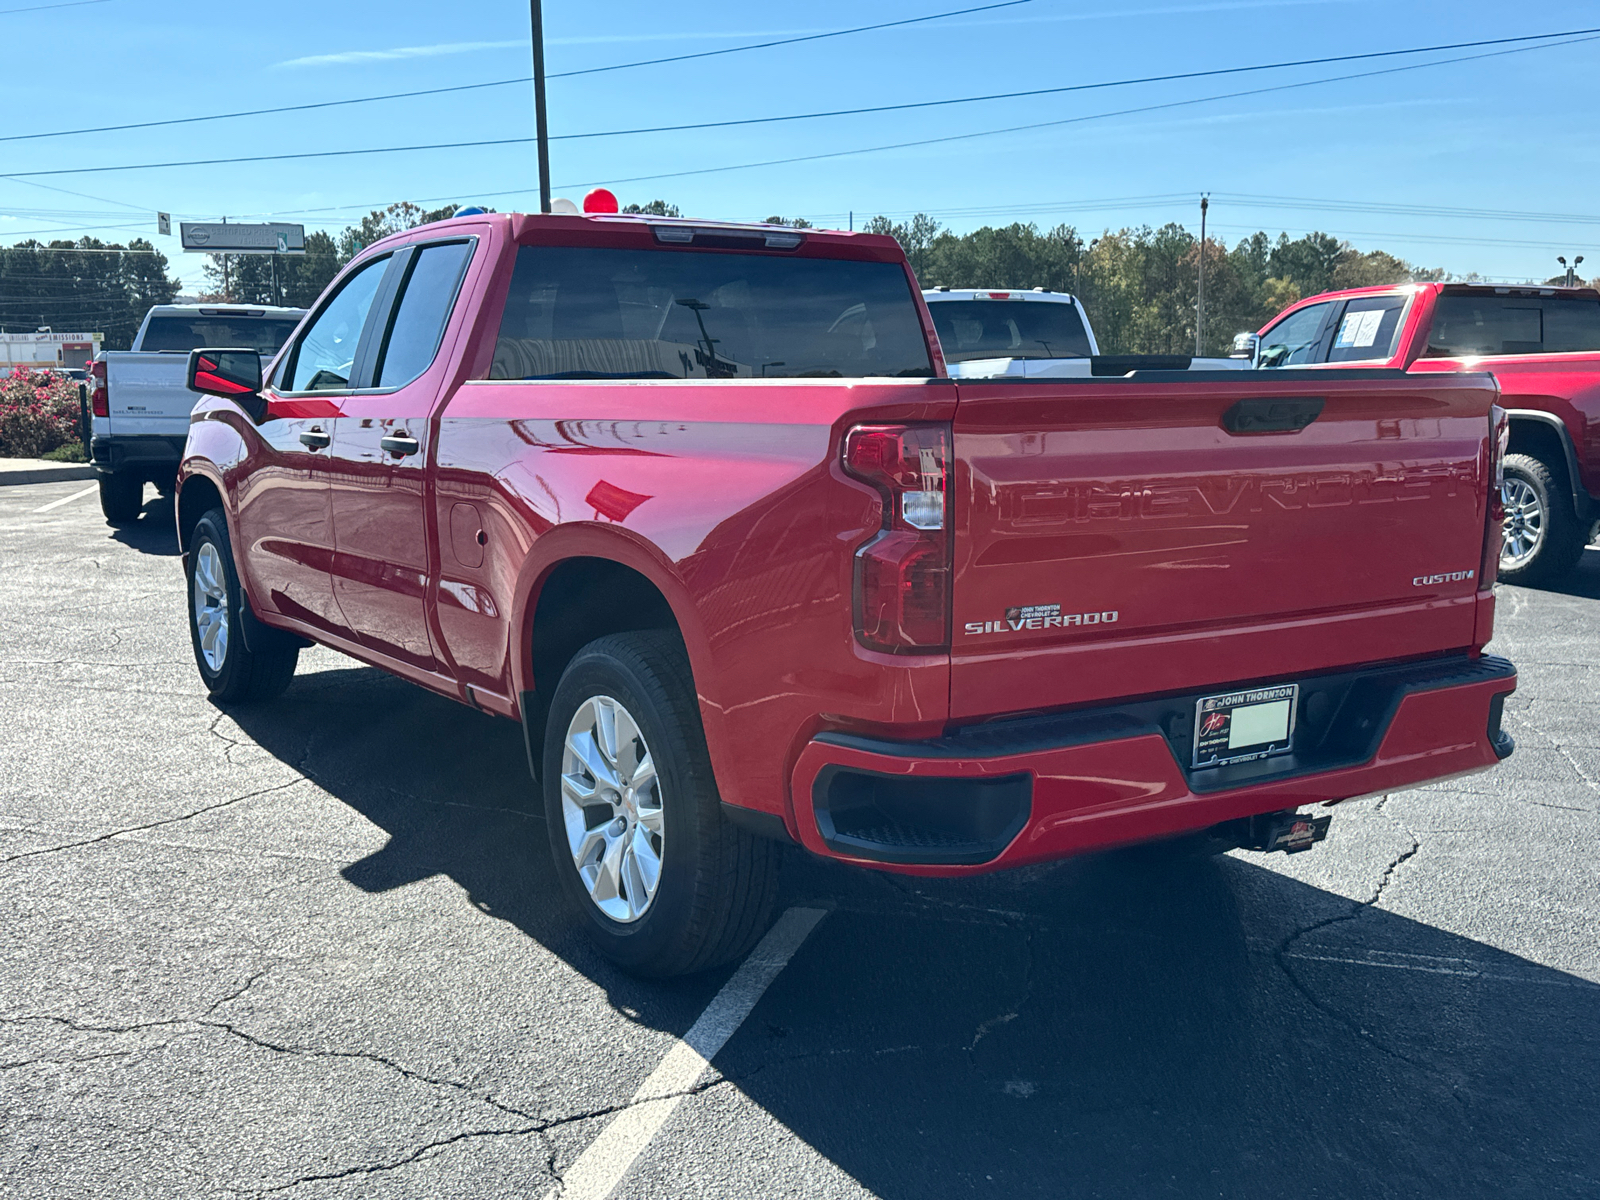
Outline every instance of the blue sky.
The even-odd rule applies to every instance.
[[[587,185],[610,180],[624,202],[666,198],[694,216],[741,219],[800,214],[826,226],[924,210],[957,231],[1015,220],[1074,224],[1088,236],[1127,224],[1198,223],[1197,194],[1212,192],[1211,229],[1230,243],[1251,230],[1324,231],[1431,266],[1516,279],[1553,274],[1557,253],[1583,253],[1600,269],[1600,149],[1592,134],[1600,40],[1141,113],[1101,114],[1474,53],[1316,67],[919,110],[727,129],[555,141],[551,153],[556,192],[579,200]],[[551,132],[556,135],[898,103],[1598,26],[1600,6],[1559,0],[1527,8],[1477,0],[1084,0],[1035,0],[990,12],[779,48],[551,81]],[[220,5],[180,0],[100,0],[18,12],[52,0],[0,0],[0,42],[10,49],[0,83],[1,136],[509,79],[529,72],[527,6],[518,0],[443,5],[369,0]],[[188,220],[290,220],[333,230],[392,200],[484,202],[504,211],[537,207],[534,149],[524,145],[237,165],[0,179],[0,239],[151,236],[189,284],[199,280],[199,260],[154,233],[157,209]],[[518,137],[532,133],[531,89],[516,85],[366,105],[115,133],[1,142],[5,172]],[[730,3],[546,2],[547,70],[554,73],[951,11],[982,0],[825,1],[774,11]],[[982,137],[758,168],[704,172],[716,168],[975,133]],[[1040,122],[1072,122],[999,135],[987,131]]]

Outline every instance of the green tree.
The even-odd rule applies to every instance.
[[[676,205],[672,205],[660,199],[655,199],[644,205],[630,204],[621,209],[621,213],[633,215],[646,215],[668,217],[681,217],[682,213]]]
[[[181,282],[168,276],[168,260],[147,241],[135,239],[126,246],[85,238],[75,241],[57,240],[44,245],[33,239],[0,250],[0,329],[27,333],[45,325],[58,332],[101,332],[107,349],[126,349],[150,305],[173,300]]]

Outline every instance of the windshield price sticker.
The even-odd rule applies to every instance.
[[[1287,752],[1291,747],[1298,685],[1282,685],[1201,698],[1196,707],[1193,764],[1195,768],[1213,767],[1253,760]]]

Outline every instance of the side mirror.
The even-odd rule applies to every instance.
[[[1258,334],[1251,332],[1245,332],[1235,335],[1229,357],[1237,359],[1247,359],[1253,361],[1256,357],[1259,341]]]
[[[188,362],[187,385],[190,391],[235,399],[258,423],[265,417],[266,405],[260,394],[263,384],[259,352],[251,348],[204,348],[191,351]]]

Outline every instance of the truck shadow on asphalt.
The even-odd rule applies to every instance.
[[[175,556],[179,554],[173,499],[154,493],[146,500],[139,517],[134,523],[117,528],[113,527],[108,530],[110,539],[142,553],[158,556]]]
[[[908,1200],[963,1194],[1126,1196],[1595,1196],[1600,1181],[1600,986],[1455,934],[1341,897],[1236,857],[1190,863],[1119,854],[959,882],[890,878],[790,854],[781,904],[822,904],[833,909],[716,1061],[726,1079],[671,1123],[618,1196],[683,1194],[685,1178],[747,1179],[755,1194],[830,1191],[826,1177],[807,1184],[783,1153],[784,1128],[879,1197]],[[389,834],[388,845],[342,871],[352,885],[377,894],[443,873],[484,913],[508,922],[604,988],[619,1018],[682,1035],[728,974],[649,984],[622,975],[589,949],[556,884],[518,729],[363,667],[305,673],[278,703],[230,713],[255,741]],[[734,1087],[782,1124],[755,1129]]]
[[[1557,584],[1543,589],[1555,593],[1591,599],[1600,599],[1600,547],[1591,546],[1585,550],[1575,569]]]

